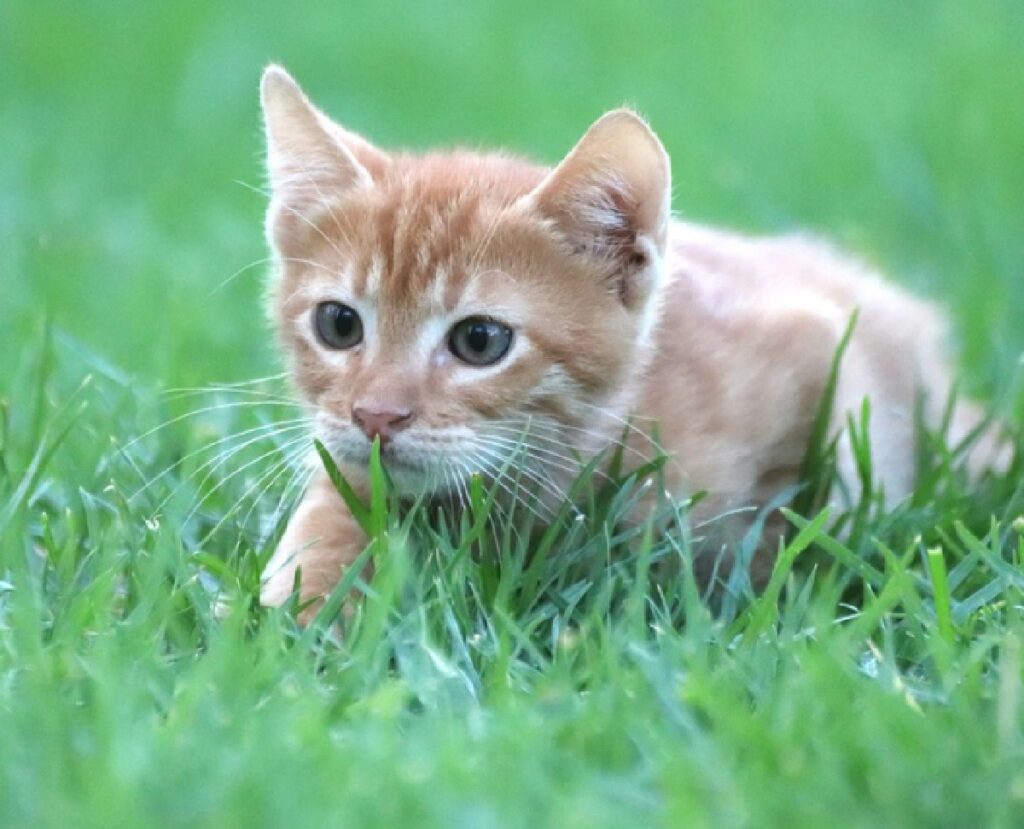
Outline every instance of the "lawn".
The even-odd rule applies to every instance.
[[[431,532],[420,514],[404,520],[383,497],[371,505],[378,575],[340,632],[325,618],[303,631],[286,611],[257,608],[258,569],[299,486],[277,425],[297,415],[274,378],[281,370],[261,307],[265,259],[258,77],[265,62],[282,61],[331,114],[384,146],[501,145],[554,162],[601,111],[628,101],[647,115],[672,155],[678,214],[757,232],[803,229],[829,236],[950,310],[967,390],[991,402],[1017,433],[1024,419],[1018,357],[1024,350],[1024,5],[1015,2],[799,3],[454,2],[265,4],[190,0],[172,4],[0,2],[0,825],[15,827],[523,827],[1024,826],[1024,477],[1019,459],[1007,475],[968,484],[939,439],[922,445],[919,491],[889,512],[867,501],[850,515],[792,513],[793,531],[767,593],[755,597],[738,580],[726,597],[706,602],[688,575],[685,534],[627,539],[615,526],[637,483],[594,495],[585,519],[527,542],[504,521],[488,521],[486,492],[465,522]]]

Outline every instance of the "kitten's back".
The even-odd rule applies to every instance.
[[[675,221],[671,234],[670,274],[655,355],[639,408],[662,424],[664,447],[679,459],[679,473],[687,489],[722,493],[707,509],[725,509],[732,503],[767,498],[785,482],[795,482],[835,351],[855,310],[859,316],[841,366],[833,423],[837,432],[845,424],[847,413],[859,414],[864,398],[871,398],[871,434],[876,474],[891,503],[905,496],[913,486],[916,395],[924,393],[926,419],[936,427],[949,395],[952,379],[945,357],[946,325],[938,309],[884,281],[860,262],[815,239],[796,236],[754,238]],[[952,423],[949,439],[955,445],[979,422],[980,413],[965,403]],[[855,490],[857,478],[847,440],[840,444],[841,472]],[[991,460],[991,445],[977,451],[978,464]]]

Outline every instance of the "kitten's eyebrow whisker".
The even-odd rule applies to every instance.
[[[312,260],[295,257],[288,257],[273,255],[261,258],[241,267],[221,282],[210,292],[209,297],[217,293],[239,276],[248,271],[261,265],[274,264],[278,262],[291,262],[305,265],[323,270],[331,274],[335,274],[334,270],[322,264]]]
[[[310,172],[307,166],[297,156],[292,160],[298,163],[307,180],[311,183],[316,191],[319,201],[316,207],[326,208],[329,216],[336,226],[344,228],[347,233],[351,228],[349,221],[343,224],[336,213],[331,199],[328,198],[321,188],[318,181]]]
[[[239,268],[225,279],[219,283],[206,296],[211,297],[220,291],[235,279],[246,272],[261,265],[269,264],[275,261],[276,257],[270,256],[255,260]]]
[[[283,201],[279,201],[280,206],[289,211],[315,231],[332,249],[340,258],[344,258],[344,254],[322,229],[305,215]],[[273,200],[273,194],[263,188],[256,187],[240,180],[235,179],[235,183],[263,196],[269,200]],[[327,206],[332,217],[336,219],[328,203]]]
[[[504,218],[507,208],[497,209],[491,220],[484,235],[483,239],[466,268],[467,272],[471,274],[483,258],[495,238],[501,219]]]
[[[272,261],[287,262],[306,265],[315,268],[325,271],[332,275],[337,275],[337,270],[332,268],[314,260],[300,257],[284,256],[275,256]]]

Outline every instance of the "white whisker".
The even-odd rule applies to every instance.
[[[259,434],[236,446],[230,446],[218,452],[214,457],[207,460],[181,481],[158,503],[155,511],[160,511],[181,489],[184,485],[192,481],[205,471],[205,475],[196,488],[201,490],[218,469],[222,468],[233,457],[249,446],[267,440],[273,440],[281,435],[290,434],[300,430],[306,431],[307,426],[303,421],[292,426],[278,427],[274,431]],[[265,457],[281,447],[276,447],[261,457]]]
[[[561,431],[572,432],[600,442],[602,445],[594,451],[601,451],[613,447],[620,447],[626,453],[637,458],[643,463],[649,463],[653,458],[617,439],[595,430],[564,423],[553,424],[532,420],[528,427],[529,433],[541,440],[558,445],[565,445],[566,437]],[[495,421],[487,424],[489,429],[517,434],[522,433],[525,427],[521,421]]]
[[[541,464],[577,477],[582,473],[586,465],[578,460],[559,452],[539,446],[531,442],[519,441],[509,438],[486,434],[481,431],[479,438],[496,447],[507,450],[511,453],[518,452],[525,454],[528,461],[535,459]],[[605,480],[610,480],[609,476],[600,470],[595,469],[593,474]]]
[[[293,405],[299,409],[302,405],[301,401],[283,394],[248,388],[236,388],[229,386],[212,385],[204,387],[178,387],[162,391],[161,395],[168,399],[173,400],[189,397],[231,395],[241,397],[262,399],[277,403],[281,403]]]
[[[509,473],[510,467],[488,452],[487,456],[479,452],[473,454],[473,464],[481,467],[492,479],[498,486],[503,488],[512,497],[514,502],[526,509],[541,523],[546,523],[557,513],[541,500],[533,496],[531,503],[519,495],[520,485],[516,479],[514,491],[503,483],[503,479],[513,480]],[[541,514],[533,504],[543,508],[551,514],[547,517]],[[538,480],[527,472],[527,477],[542,486],[543,482]],[[560,504],[565,495],[555,490]],[[521,467],[515,467],[516,473],[522,473],[526,471]]]
[[[284,513],[294,507],[303,495],[310,481],[316,470],[314,466],[302,464],[301,453],[296,468],[282,492],[269,524],[271,529],[277,525]],[[266,543],[266,534],[261,534],[259,541],[261,546]]]
[[[293,207],[283,202],[279,202],[280,206],[287,210],[301,220],[319,235],[331,248],[338,256],[343,258],[343,253],[329,236],[315,223],[304,214]],[[269,200],[273,200],[273,194],[265,189],[254,186],[240,180],[235,180],[235,183],[263,196]]]
[[[299,424],[305,424],[305,418],[296,419],[259,425],[224,437],[209,443],[189,452],[157,474],[147,480],[137,489],[126,498],[129,503],[165,476],[172,472],[189,460],[223,444],[254,434],[260,434],[258,439],[271,439],[277,435],[283,427],[293,427]]]
[[[667,454],[666,450],[655,440],[653,436],[635,426],[631,419],[624,418],[620,415],[608,409],[579,399],[576,403],[591,409],[621,425],[624,429],[635,434],[655,448],[660,454]],[[655,419],[651,418],[643,418],[643,419],[656,423]]]
[[[291,473],[292,479],[296,473],[301,474],[302,470],[301,466],[296,470],[293,465],[301,458],[302,450],[297,450],[278,464],[279,470],[269,481],[257,495],[252,499],[252,503],[240,522],[243,528],[247,525],[252,514],[265,496],[279,479],[284,475]]]
[[[286,442],[283,446],[275,448],[258,456],[235,469],[222,479],[208,492],[204,494],[201,492],[202,488],[212,475],[213,470],[207,475],[199,486],[198,501],[189,510],[182,522],[183,525],[188,523],[210,497],[230,481],[252,466],[279,452],[287,452],[308,439],[306,434]]]
[[[330,273],[334,273],[331,269],[324,265],[311,260],[293,257],[289,257],[269,256],[253,261],[237,270],[221,282],[210,292],[210,296],[218,292],[235,279],[251,269],[264,265],[272,264],[281,261],[291,262],[305,265],[323,270]]]
[[[216,384],[221,387],[228,388],[239,388],[262,384],[283,379],[290,376],[290,372],[286,371],[282,371],[275,374],[243,381],[227,382]]]
[[[259,400],[243,400],[213,405],[199,408],[167,420],[136,437],[121,447],[121,451],[126,451],[150,436],[181,421],[211,412],[245,408],[262,407],[272,407],[282,405],[291,405],[293,404],[276,403]]]
[[[504,509],[498,497],[492,497],[491,502],[491,509],[497,510],[499,516],[516,540],[518,546],[522,547],[522,541],[514,520],[512,513]],[[513,500],[510,509],[514,510],[516,504],[520,500],[516,492],[502,482],[499,478],[495,478],[492,483],[498,488],[498,493],[504,492]],[[495,527],[495,519],[493,514],[489,513],[487,517],[488,523]],[[500,545],[495,537],[496,549],[500,549]]]
[[[260,475],[222,516],[218,522],[200,539],[199,544],[203,545],[226,523],[256,490],[262,488],[241,523],[244,527],[253,509],[269,488],[263,484],[268,478],[272,479],[270,485],[283,473],[288,470],[297,458],[298,453],[292,452],[271,465],[269,469]],[[203,502],[200,502],[186,520],[186,523],[199,508]],[[219,488],[219,484],[213,491]]]

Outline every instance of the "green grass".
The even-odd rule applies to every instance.
[[[805,497],[769,589],[755,597],[737,577],[725,598],[705,602],[687,570],[688,535],[679,528],[629,537],[615,526],[640,483],[581,496],[586,517],[524,544],[503,520],[489,522],[486,492],[460,526],[428,527],[423,515],[401,516],[381,493],[368,510],[377,575],[339,632],[322,619],[308,630],[253,603],[260,565],[276,534],[290,469],[278,468],[271,426],[294,411],[236,389],[175,396],[164,389],[242,381],[280,371],[261,311],[261,175],[256,83],[264,62],[282,60],[331,113],[385,145],[501,144],[554,161],[600,111],[630,101],[647,113],[673,155],[679,213],[761,232],[806,227],[834,238],[951,309],[969,388],[995,400],[1018,432],[1024,404],[1015,373],[1024,342],[1023,6],[1012,2],[679,4],[585,3],[427,4],[313,3],[292,11],[252,3],[68,4],[11,0],[0,5],[0,765],[0,825],[16,827],[501,826],[1018,826],[1024,824],[1024,477],[1019,459],[1008,475],[969,485],[940,437],[922,441],[920,485],[912,500],[886,512],[869,496],[843,516],[819,513],[819,498]],[[820,445],[808,472],[826,475],[828,448]],[[212,453],[235,445],[240,451],[219,466]]]

